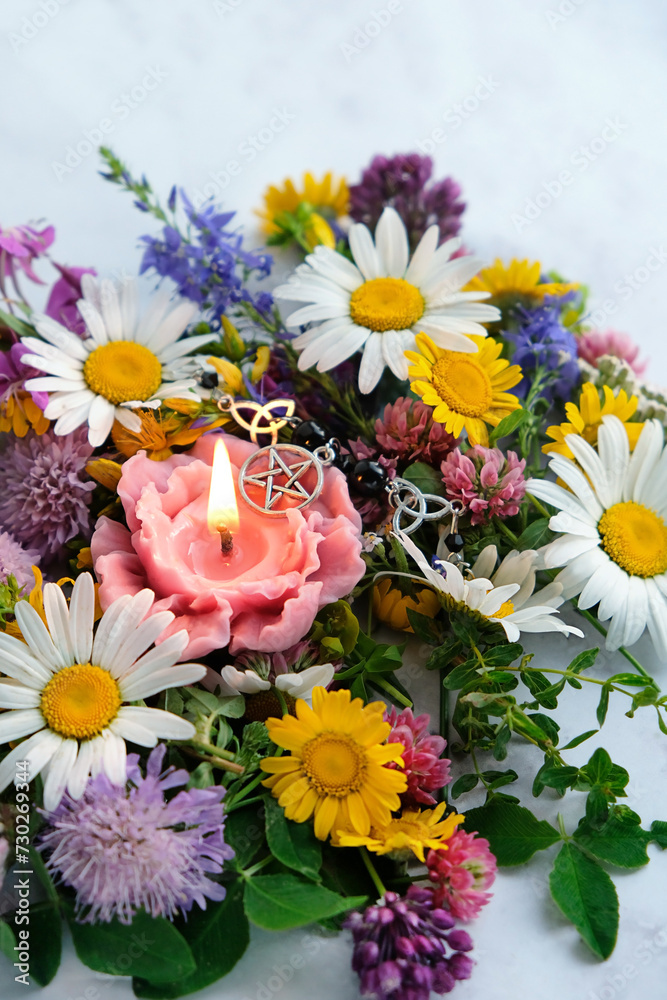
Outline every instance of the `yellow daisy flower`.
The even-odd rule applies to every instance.
[[[561,296],[580,287],[577,283],[546,282],[540,284],[540,278],[542,271],[540,262],[521,261],[514,258],[507,266],[498,257],[492,266],[484,269],[468,283],[465,290],[477,292],[481,291],[490,293],[493,300],[519,297],[541,302],[546,295]]]
[[[33,400],[30,393],[20,390],[8,398],[0,407],[0,432],[11,432],[20,438],[24,437],[30,428],[40,435],[49,429],[50,423],[42,411]]]
[[[500,357],[503,345],[490,337],[469,336],[478,348],[474,354],[441,349],[426,334],[417,334],[416,341],[420,353],[406,351],[405,356],[413,363],[409,369],[412,390],[420,396],[425,404],[434,407],[433,419],[445,425],[446,430],[457,438],[465,428],[471,445],[489,445],[486,423],[496,427],[503,418],[521,406],[517,397],[504,391],[518,384],[522,377],[521,368]]]
[[[373,590],[373,612],[377,618],[395,629],[413,633],[413,629],[410,624],[407,612],[411,609],[432,618],[440,611],[440,603],[434,591],[429,588],[422,588],[417,592],[415,597],[404,595],[398,587],[393,586],[390,577],[385,577],[376,584]]]
[[[392,811],[400,809],[399,793],[406,791],[407,780],[399,770],[385,768],[386,763],[395,762],[401,767],[404,747],[399,743],[383,744],[392,728],[383,720],[384,704],[378,701],[365,706],[359,698],[352,699],[348,689],[330,692],[319,686],[312,691],[313,708],[300,698],[296,702],[296,718],[288,715],[280,719],[267,718],[266,723],[271,741],[290,752],[290,756],[272,757],[262,761],[261,768],[272,775],[263,782],[277,799],[287,818],[303,823],[314,815],[314,833],[321,840],[326,840],[333,830],[346,829],[362,836],[368,836],[372,826],[380,828],[389,823]]]
[[[145,450],[150,460],[161,461],[173,455],[173,448],[178,446],[182,447],[193,443],[204,433],[222,424],[226,418],[221,418],[194,428],[187,422],[184,427],[182,419],[172,414],[163,416],[162,410],[136,411],[141,421],[141,428],[136,432],[115,421],[112,430],[112,438],[115,446],[122,456],[131,457],[141,450]]]
[[[425,864],[425,849],[446,850],[448,841],[465,817],[454,813],[442,820],[447,804],[443,802],[433,809],[417,810],[405,810],[400,817],[391,819],[388,823],[380,827],[373,826],[369,837],[340,831],[334,839],[335,845],[340,847],[355,846],[364,846],[369,850],[378,854],[411,851],[421,862]]]
[[[556,453],[573,460],[574,455],[564,440],[567,434],[575,434],[581,436],[591,445],[597,445],[598,433],[603,417],[612,414],[622,422],[628,435],[630,450],[634,449],[645,423],[641,422],[628,423],[637,410],[638,398],[634,395],[628,398],[627,392],[621,388],[616,397],[609,386],[603,385],[604,404],[601,403],[599,392],[594,383],[588,382],[583,385],[578,406],[570,401],[564,406],[569,421],[548,427],[545,433],[555,441],[542,446],[542,450],[545,454]]]
[[[319,218],[338,218],[346,215],[348,210],[349,193],[346,181],[342,178],[335,181],[332,172],[327,172],[321,180],[317,181],[311,173],[307,171],[304,175],[301,187],[297,188],[291,179],[287,178],[280,188],[271,184],[264,193],[264,209],[257,212],[262,220],[263,231],[268,235],[279,231],[274,218],[284,212],[295,213],[302,201],[310,204]]]

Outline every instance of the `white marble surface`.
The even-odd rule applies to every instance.
[[[137,239],[147,221],[132,208],[131,200],[97,178],[98,160],[92,151],[67,173],[59,168],[67,152],[108,121],[107,141],[137,172],[144,171],[164,194],[175,181],[194,194],[215,183],[223,200],[252,228],[252,211],[265,185],[303,170],[336,168],[352,178],[373,153],[407,151],[435,134],[434,153],[439,173],[450,172],[462,183],[469,206],[463,227],[466,243],[491,259],[497,254],[530,256],[592,286],[597,321],[629,331],[653,359],[652,379],[667,383],[663,298],[667,293],[664,107],[667,9],[657,0],[504,0],[393,0],[391,18],[367,45],[358,33],[388,2],[242,0],[165,0],[147,5],[122,0],[5,0],[0,7],[0,47],[4,80],[0,166],[3,226],[45,217],[58,227],[57,259],[112,274],[137,269]],[[493,903],[473,928],[479,966],[458,995],[475,1000],[530,996],[531,1000],[662,999],[667,970],[667,860],[652,846],[653,864],[640,872],[616,877],[622,908],[618,949],[605,965],[593,960],[549,901],[545,883],[549,857],[537,859],[529,868],[499,875]],[[288,935],[256,934],[253,948],[226,981],[201,993],[201,999],[278,1000],[354,1000],[357,993],[345,938],[324,941],[316,954],[307,952],[301,931]],[[630,721],[615,707],[599,740],[634,776],[629,802],[647,820],[667,817],[664,792],[667,746],[649,714]],[[69,949],[60,974],[42,994],[44,1000],[126,1000],[131,994],[128,981],[99,977],[79,965]],[[594,704],[578,696],[564,738],[594,725]],[[283,986],[271,976],[296,951],[305,954],[306,966]],[[575,645],[558,637],[535,646],[553,662],[562,662]],[[251,159],[249,137],[278,123],[276,111],[289,120],[281,132],[263,133],[264,147]],[[10,1000],[26,995],[1,965],[2,997]],[[543,797],[533,807],[553,819],[556,803]],[[226,183],[225,168],[230,159],[241,162],[241,172]],[[519,218],[536,198],[540,209],[528,225]],[[571,753],[573,762],[586,760],[593,743]],[[571,179],[560,194],[554,182],[565,169]],[[602,671],[620,669],[622,662],[608,661]],[[651,666],[650,649],[640,646],[646,665]]]

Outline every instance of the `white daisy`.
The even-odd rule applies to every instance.
[[[312,666],[298,672],[278,674],[273,685],[251,669],[241,671],[229,664],[221,669],[221,676],[229,691],[224,693],[250,695],[270,690],[273,686],[282,693],[305,701],[312,705],[312,691],[317,686],[328,687],[332,680],[335,672],[331,663]]]
[[[396,532],[401,544],[417,563],[425,578],[434,589],[448,598],[452,605],[460,610],[468,610],[502,626],[510,642],[518,641],[521,632],[540,632],[557,631],[565,635],[574,634],[583,637],[583,632],[553,617],[557,612],[554,600],[558,596],[549,588],[535,596],[541,598],[545,591],[547,596],[544,604],[533,604],[530,597],[534,584],[534,572],[531,579],[531,566],[522,552],[504,560],[496,575],[496,582],[483,577],[466,580],[457,566],[449,562],[439,561],[437,570],[431,567],[424,556],[407,534]],[[480,567],[489,562],[490,556],[479,559]],[[530,562],[534,563],[538,553],[530,552]],[[494,563],[497,556],[494,546]]]
[[[578,464],[562,456],[554,456],[548,466],[570,489],[544,480],[530,480],[526,487],[534,495],[560,511],[550,519],[550,529],[563,534],[541,551],[546,567],[567,567],[556,577],[566,599],[579,594],[578,605],[586,610],[599,603],[597,614],[599,621],[611,620],[605,645],[611,650],[635,643],[647,627],[660,657],[667,660],[667,457],[662,426],[655,419],[646,423],[631,457],[626,429],[617,416],[604,416],[598,435],[597,451],[579,435],[567,435],[564,440]]]
[[[47,626],[27,600],[16,603],[15,616],[26,643],[0,632],[0,668],[6,677],[0,678],[0,708],[9,710],[0,714],[0,745],[27,737],[0,762],[0,792],[15,778],[17,761],[27,761],[31,779],[45,771],[44,804],[48,811],[55,809],[66,789],[74,799],[81,799],[89,777],[104,772],[116,786],[126,783],[126,740],[147,747],[156,746],[158,738],[184,740],[194,736],[192,723],[160,709],[123,704],[140,700],[172,687],[190,684],[203,678],[206,667],[192,663],[177,663],[189,640],[186,630],[172,635],[156,648],[146,652],[175,617],[171,612],[160,612],[146,617],[154,601],[154,593],[146,588],[133,597],[126,595],[113,602],[104,614],[93,637],[95,595],[91,574],[81,574],[74,585],[69,609],[61,588],[51,582],[44,587],[44,604]]]
[[[363,394],[373,390],[387,365],[400,380],[408,378],[408,366],[403,352],[415,348],[415,334],[426,332],[440,348],[471,353],[477,349],[467,334],[487,335],[482,323],[500,319],[498,308],[478,302],[490,293],[459,290],[479,271],[483,261],[471,256],[450,259],[462,243],[458,238],[448,240],[438,248],[439,230],[435,224],[426,231],[410,261],[408,238],[404,223],[394,208],[386,207],[376,227],[375,243],[368,228],[361,223],[350,226],[349,241],[354,263],[329,247],[318,246],[273,295],[278,298],[306,303],[285,321],[290,329],[310,324],[310,328],[292,342],[301,353],[299,366],[303,371],[316,363],[318,371],[328,371],[363,348],[358,385]]]
[[[115,419],[134,432],[141,430],[141,421],[131,408],[158,407],[165,397],[199,399],[193,391],[194,379],[181,379],[178,370],[170,367],[185,355],[213,339],[214,334],[179,339],[199,308],[195,303],[183,300],[172,307],[168,290],[158,291],[144,316],[138,317],[136,281],[127,280],[117,287],[108,279],[98,282],[89,275],[82,277],[83,299],[77,304],[90,336],[82,339],[48,316],[36,315],[33,321],[43,340],[33,337],[21,338],[27,350],[23,362],[48,374],[27,381],[26,389],[50,393],[44,416],[55,421],[55,434],[67,434],[86,422],[89,426],[88,437],[93,446],[101,445],[107,439]]]

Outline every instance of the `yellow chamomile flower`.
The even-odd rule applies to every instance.
[[[592,445],[597,443],[599,429],[605,416],[614,415],[623,423],[628,436],[630,451],[634,450],[644,425],[642,422],[629,422],[637,410],[638,398],[634,395],[629,398],[625,389],[620,389],[616,396],[608,385],[603,385],[604,403],[601,403],[598,388],[590,381],[583,385],[578,406],[570,401],[564,406],[569,421],[548,427],[546,433],[554,442],[543,445],[542,450],[545,454],[557,453],[569,459],[574,457],[566,442],[566,436],[572,434],[578,435]]]
[[[406,356],[412,364],[409,368],[412,390],[420,396],[425,404],[434,408],[433,419],[445,425],[446,430],[457,438],[465,428],[470,444],[488,446],[489,442],[486,424],[496,427],[503,418],[520,407],[519,398],[505,391],[518,383],[522,376],[521,368],[500,357],[502,344],[489,337],[469,336],[476,349],[472,354],[440,348],[428,335],[418,334],[416,342],[419,353],[406,350]]]
[[[524,260],[513,259],[506,266],[499,257],[493,265],[484,269],[467,284],[466,291],[481,291],[490,293],[493,301],[501,301],[512,298],[530,299],[533,303],[542,301],[546,295],[561,296],[579,287],[577,283],[547,282],[540,281],[542,271],[540,262],[531,262]]]
[[[416,589],[415,596],[404,595],[400,589],[392,584],[391,578],[386,577],[375,584],[372,598],[374,615],[381,621],[396,629],[412,633],[413,629],[410,624],[407,611],[411,609],[421,614],[433,618],[440,609],[440,603],[435,592],[429,588]]]
[[[464,816],[453,813],[443,819],[447,804],[443,802],[433,809],[415,810],[404,810],[399,817],[393,818],[381,827],[372,826],[370,835],[364,836],[341,831],[334,837],[334,844],[341,847],[364,846],[369,850],[380,855],[387,854],[411,852],[423,863],[425,863],[425,849],[447,850],[447,843],[460,823],[464,821]]]
[[[272,185],[267,188],[264,195],[264,209],[257,213],[262,220],[263,231],[269,235],[280,230],[274,219],[283,212],[294,213],[303,202],[308,203],[330,232],[330,227],[325,223],[327,218],[341,218],[347,214],[349,199],[348,188],[345,179],[335,179],[332,172],[327,172],[319,182],[310,172],[304,174],[301,186],[297,187],[291,179],[287,178],[280,188]]]
[[[406,777],[398,770],[385,767],[388,762],[396,762],[401,768],[403,747],[400,743],[384,743],[392,727],[384,721],[385,704],[377,701],[365,706],[360,698],[352,699],[349,689],[330,692],[319,686],[312,691],[312,709],[300,698],[296,703],[296,718],[288,714],[281,719],[267,718],[266,723],[271,740],[290,754],[264,759],[260,767],[271,775],[263,783],[278,801],[288,819],[303,823],[313,817],[316,838],[326,840],[334,830],[345,829],[362,836],[368,836],[372,827],[381,827],[390,822],[391,812],[400,809],[400,793],[407,789]]]

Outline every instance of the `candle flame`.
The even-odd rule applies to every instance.
[[[239,525],[239,519],[234,482],[231,464],[227,448],[222,440],[218,440],[215,447],[212,468],[207,517],[208,527],[211,532],[216,532],[226,528],[232,533],[238,531]]]

